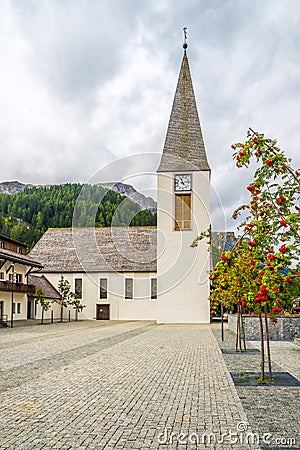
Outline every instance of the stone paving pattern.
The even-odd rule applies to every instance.
[[[283,438],[282,443],[288,438],[294,439],[300,449],[300,387],[261,386],[257,387],[243,386],[241,387],[237,386],[236,389],[245,411],[251,428],[256,431],[262,436],[266,432],[271,433],[275,439]],[[271,341],[271,348],[272,368],[273,372],[288,372],[300,381],[300,347],[291,342],[283,341]],[[239,372],[248,371],[259,372],[260,368],[261,354],[242,354],[224,354],[224,360],[230,372]],[[226,329],[224,342],[222,342],[219,327],[212,326],[213,332],[221,348],[235,348],[235,335]],[[260,349],[260,341],[247,341],[247,349],[253,348]]]
[[[285,438],[296,436],[299,423],[299,388],[265,388],[235,387],[228,372],[240,368],[257,371],[258,355],[222,355],[220,349],[224,345],[220,340],[219,325],[157,325],[152,322],[121,322],[82,321],[70,323],[32,326],[0,330],[1,378],[0,448],[17,450],[80,449],[196,449],[200,448],[223,449],[253,449],[261,446],[241,442],[244,427],[248,433],[268,433]],[[280,370],[289,370],[294,376],[299,377],[299,351],[292,343],[274,343],[274,360]],[[226,347],[232,346],[233,335],[226,332]],[[215,442],[223,432],[225,436],[224,442]],[[212,434],[211,444],[207,436],[208,432]],[[227,435],[230,431],[234,434],[233,439]],[[235,435],[239,441],[234,441]]]

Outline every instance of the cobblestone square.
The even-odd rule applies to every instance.
[[[226,330],[224,343],[220,339],[220,325],[158,325],[153,322],[138,322],[80,321],[80,322],[46,325],[36,325],[0,330],[1,376],[0,448],[17,450],[60,449],[193,449],[203,448],[222,449],[248,449],[275,446],[299,448],[299,387],[234,387],[229,371],[258,369],[260,355],[242,355],[222,354],[220,348],[233,347],[234,336]],[[289,372],[299,380],[300,374],[300,349],[292,342],[271,342],[274,370]],[[258,342],[250,342],[249,347],[258,348]],[[255,436],[260,438],[259,445]]]

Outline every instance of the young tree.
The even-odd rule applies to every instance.
[[[241,206],[234,212],[233,216],[236,220],[244,211],[246,214],[238,228],[242,233],[233,250],[222,253],[220,261],[213,270],[211,277],[214,288],[209,296],[213,308],[220,303],[230,309],[238,312],[238,318],[241,311],[253,312],[259,316],[262,360],[261,365],[261,378],[265,380],[265,362],[269,363],[269,378],[272,379],[272,374],[269,339],[268,318],[276,322],[276,314],[291,307],[291,301],[295,290],[292,279],[293,273],[291,269],[293,258],[299,256],[300,246],[300,225],[299,206],[300,188],[299,171],[292,168],[290,159],[277,147],[275,140],[265,139],[263,135],[250,130],[246,142],[232,145],[237,167],[248,167],[252,157],[256,157],[258,167],[255,172],[253,181],[247,188],[251,195],[250,203]],[[238,320],[237,341],[237,348],[241,349],[242,322]],[[203,233],[194,240],[192,246],[196,246],[198,241],[212,234],[208,231]],[[267,346],[267,360],[265,360],[264,338]],[[263,327],[263,316],[265,324]]]
[[[77,297],[75,293],[75,298],[71,301],[71,305],[72,303],[74,310],[75,308],[75,319],[77,322],[78,318],[78,313],[82,311],[84,307],[85,309],[86,305],[83,305],[79,299]]]
[[[72,304],[76,298],[76,294],[75,293],[71,291],[71,286],[68,280],[64,279],[64,278],[61,274],[61,277],[58,284],[58,290],[61,296],[61,300],[59,300],[61,307],[60,318],[60,322],[64,321],[63,320],[63,308],[68,306]]]
[[[50,309],[51,302],[45,299],[45,297],[44,290],[41,288],[37,288],[36,295],[36,302],[41,305],[42,311],[41,324],[43,324],[44,316],[44,312]]]

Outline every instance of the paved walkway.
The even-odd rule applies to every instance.
[[[221,449],[251,449],[274,445],[279,438],[285,445],[288,438],[299,439],[295,442],[289,441],[289,447],[300,448],[299,423],[299,388],[256,387],[234,387],[229,372],[239,365],[249,370],[260,365],[256,355],[221,355],[220,346],[233,347],[233,336],[227,332],[225,343],[220,342],[219,325],[159,325],[149,322],[118,322],[84,321],[52,325],[21,327],[0,330],[1,379],[0,448],[17,450],[60,449],[198,449],[202,448]],[[290,370],[295,376],[299,376],[299,349],[291,343],[274,343],[274,361],[281,370]],[[246,439],[255,441],[260,437],[260,445],[246,443]]]
[[[295,448],[300,449],[300,387],[270,386],[260,386],[256,387],[244,386],[238,386],[236,389],[245,411],[247,415],[248,422],[251,428],[261,436],[265,434],[269,434],[273,437],[265,440],[273,444],[277,444],[275,448]],[[274,372],[288,372],[300,381],[300,347],[291,342],[285,342],[273,341],[271,345],[272,368]],[[234,372],[250,371],[259,372],[260,368],[261,354],[235,354],[223,354],[225,363],[229,371]],[[231,332],[225,331],[225,341],[222,343],[219,327],[212,326],[212,330],[221,348],[235,349],[235,337]],[[255,348],[260,350],[260,342],[256,341],[247,341],[247,349]]]

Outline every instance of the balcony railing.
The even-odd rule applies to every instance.
[[[7,281],[0,280],[0,291],[4,291],[11,292],[12,290],[17,293],[30,294],[35,294],[35,286],[33,285],[29,285],[21,283],[12,283],[11,281],[5,280]]]

